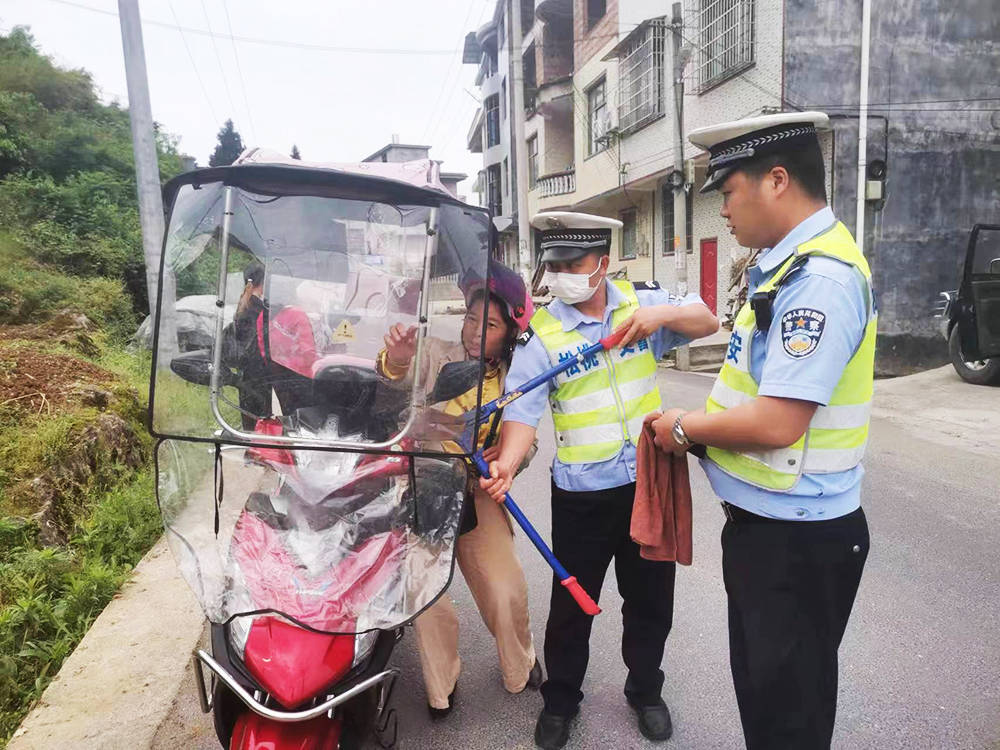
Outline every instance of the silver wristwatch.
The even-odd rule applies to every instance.
[[[681,423],[682,418],[685,414],[681,414],[676,419],[672,428],[672,436],[674,441],[680,446],[687,446],[692,443],[686,434]]]

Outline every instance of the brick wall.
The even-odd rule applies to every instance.
[[[588,27],[587,14],[587,0],[574,0],[574,35],[575,41],[574,64],[577,71],[613,38],[617,39],[618,31],[618,0],[606,0],[606,14],[592,27]]]

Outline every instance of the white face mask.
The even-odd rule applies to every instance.
[[[596,292],[599,285],[591,286],[589,281],[602,270],[600,265],[590,274],[585,274],[562,272],[553,272],[546,270],[542,280],[542,285],[547,286],[552,294],[567,304],[577,304],[589,300]]]

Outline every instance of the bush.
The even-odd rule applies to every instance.
[[[6,270],[0,275],[0,324],[16,324],[42,321],[54,314],[67,309],[84,314],[104,329],[111,344],[125,344],[134,333],[137,323],[137,317],[130,298],[120,280],[103,277],[74,277],[34,261],[22,243],[8,236],[0,235],[0,266]]]

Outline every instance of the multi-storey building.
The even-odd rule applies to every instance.
[[[673,23],[673,7],[660,0],[515,0],[521,6],[528,211],[579,210],[619,218],[625,224],[612,243],[612,268],[634,279],[657,279],[671,289],[678,289],[678,260],[686,259],[687,289],[699,292],[712,309],[724,316],[737,289],[730,289],[731,268],[749,252],[735,244],[720,216],[721,196],[696,193],[704,179],[704,154],[677,136],[674,43],[680,48],[683,133],[708,124],[770,112],[818,109],[830,114],[833,130],[821,136],[831,203],[839,218],[855,231],[861,46],[861,3],[842,0],[821,4],[789,0],[684,0],[678,25]],[[1000,67],[1000,19],[993,0],[974,0],[957,11],[940,0],[920,4],[872,5],[869,99],[871,103],[866,155],[869,165],[864,204],[864,249],[873,267],[881,307],[878,370],[895,374],[942,361],[946,353],[927,311],[938,290],[955,287],[955,273],[969,228],[977,221],[1000,221],[1000,93],[994,72]],[[490,72],[495,48],[494,82],[482,89],[484,106],[470,132],[470,148],[487,141],[491,107],[499,109],[497,145],[484,150],[484,171],[500,184],[498,222],[508,229],[508,247],[515,247],[515,172],[511,116],[509,14],[512,0],[498,0],[492,22],[467,40],[466,53]],[[687,254],[678,259],[672,178],[685,182]],[[490,48],[490,29],[495,29],[497,45]],[[679,150],[683,169],[674,175]]]

